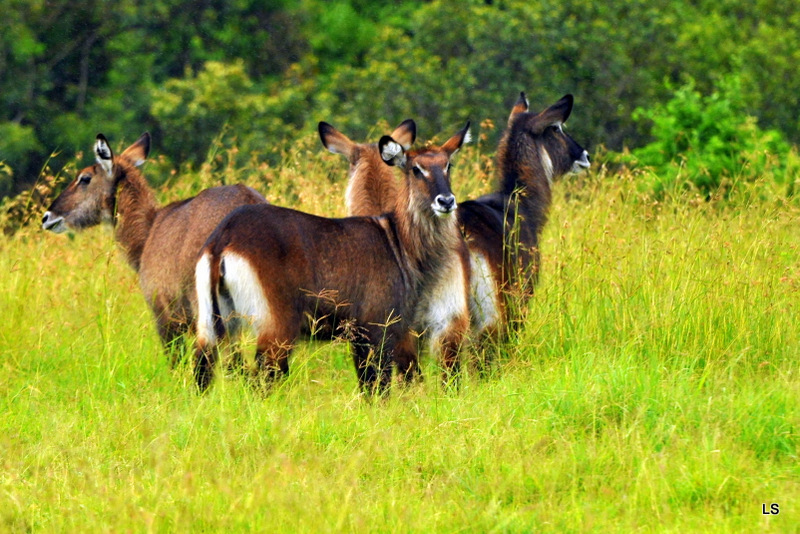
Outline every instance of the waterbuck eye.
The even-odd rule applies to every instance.
[[[414,168],[413,166],[413,171],[416,178],[423,179],[424,179],[424,175],[421,169],[415,166]]]
[[[80,176],[79,175],[78,182],[79,184],[86,185],[90,183],[92,178],[92,176],[88,174],[84,174]]]

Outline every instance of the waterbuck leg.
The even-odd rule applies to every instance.
[[[353,356],[360,388],[363,393],[370,395],[386,395],[391,381],[391,355],[394,347],[393,334],[385,333],[383,328],[372,327],[369,332],[365,332],[356,336],[352,343]]]
[[[218,358],[218,350],[216,345],[205,345],[197,348],[195,352],[194,373],[195,380],[198,388],[201,393],[207,390],[213,379],[214,367]]]
[[[496,359],[500,353],[502,346],[504,333],[496,326],[491,326],[483,331],[480,335],[478,339],[473,342],[474,362],[478,375],[482,379],[487,378],[492,374]]]
[[[460,377],[460,354],[469,326],[468,318],[463,318],[454,320],[448,331],[443,334],[439,339],[437,343],[440,349],[443,372],[442,380],[445,387],[453,387],[458,390]]]
[[[170,318],[165,311],[156,314],[157,324],[157,330],[166,354],[169,360],[171,369],[175,369],[180,362],[184,346],[184,334],[188,333],[189,327],[187,323],[178,321]]]
[[[395,347],[393,357],[397,370],[398,378],[401,383],[408,384],[416,380],[422,380],[423,376],[419,362],[419,354],[418,339],[412,332],[408,332]]]
[[[288,359],[293,345],[288,341],[272,341],[264,343],[259,343],[256,352],[256,362],[259,372],[267,381],[271,382],[289,374],[289,366]]]
[[[375,356],[374,349],[365,340],[354,340],[352,343],[353,358],[357,377],[360,389],[363,393],[371,393],[371,384],[375,383],[377,376],[375,364]]]

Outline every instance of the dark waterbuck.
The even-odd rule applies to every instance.
[[[349,178],[345,196],[345,202],[348,215],[355,216],[372,216],[387,213],[393,210],[399,186],[392,169],[382,161],[377,143],[355,143],[327,122],[319,122],[318,129],[321,141],[330,152],[342,155],[350,162]],[[407,118],[389,135],[407,151],[412,147],[416,137],[416,126],[413,120]]]
[[[552,200],[552,187],[555,180],[567,173],[578,172],[589,167],[588,153],[562,129],[573,108],[573,95],[567,95],[551,106],[538,113],[531,113],[525,94],[521,93],[508,119],[508,126],[501,139],[496,156],[499,187],[494,193],[464,202],[459,207],[458,218],[469,247],[472,266],[471,314],[477,331],[492,335],[501,334],[507,326],[515,328],[537,281],[540,261],[539,240]]]
[[[114,155],[105,137],[98,134],[94,148],[96,163],[79,171],[77,176],[55,200],[43,216],[42,227],[53,232],[78,231],[105,222],[114,225],[116,239],[124,251],[128,262],[139,274],[140,287],[148,304],[154,313],[160,337],[173,358],[177,355],[173,341],[193,327],[194,269],[200,249],[217,224],[234,209],[242,205],[265,203],[265,198],[253,189],[240,185],[210,188],[191,198],[160,207],[139,168],[146,161],[150,146],[150,135],[146,133],[118,156]]]
[[[327,322],[334,328],[346,323],[359,384],[363,392],[383,393],[391,381],[391,365],[399,345],[410,329],[427,332],[435,351],[440,351],[445,370],[457,371],[460,346],[469,327],[468,288],[469,273],[464,269],[462,259],[467,253],[454,214],[457,204],[450,187],[450,158],[461,146],[468,133],[468,125],[441,146],[406,152],[401,144],[387,135],[377,145],[384,162],[401,167],[405,172],[393,211],[377,217],[325,218],[270,205],[240,207],[220,224],[204,247],[196,268],[198,315],[195,377],[201,392],[210,384],[217,355],[216,344],[233,320],[250,322],[256,338],[256,362],[264,377],[270,380],[288,372],[288,356],[298,337],[310,334],[310,323]]]

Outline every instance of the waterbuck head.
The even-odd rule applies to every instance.
[[[367,216],[379,215],[393,210],[397,195],[397,187],[392,169],[383,163],[376,143],[355,143],[328,123],[320,122],[318,128],[321,141],[330,152],[345,156],[350,164],[348,186],[344,197],[348,215]],[[407,119],[396,128],[390,136],[402,146],[407,151],[415,141],[416,133],[416,126],[413,120]]]
[[[450,219],[458,206],[450,185],[451,157],[459,150],[463,143],[469,141],[469,121],[465,127],[439,147],[434,146],[406,152],[401,143],[389,136],[383,136],[377,144],[383,161],[392,166],[397,166],[404,170],[406,177],[406,192],[408,199],[408,208],[411,213],[429,215],[431,219]]]
[[[98,134],[93,148],[95,156],[96,163],[79,171],[76,177],[54,201],[43,216],[42,225],[43,229],[59,233],[67,231],[77,231],[105,222],[112,223],[114,214],[116,186],[119,178],[123,173],[129,172],[142,165],[148,156],[150,145],[150,133],[144,133],[138,140],[119,155],[115,157],[106,138],[102,134]]]
[[[590,166],[588,152],[576,142],[564,131],[563,126],[571,114],[574,98],[569,94],[564,96],[556,103],[537,114],[529,112],[528,100],[523,92],[512,110],[509,118],[508,143],[509,150],[515,152],[517,160],[539,160],[543,172],[549,183],[568,172],[580,172]]]

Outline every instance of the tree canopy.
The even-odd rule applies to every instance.
[[[0,36],[0,158],[10,171],[0,177],[0,196],[31,183],[50,154],[57,150],[65,158],[89,147],[97,131],[121,141],[135,139],[144,129],[154,133],[156,150],[177,165],[202,161],[211,144],[222,132],[248,156],[312,131],[319,119],[331,122],[355,138],[364,138],[380,120],[395,123],[412,116],[419,122],[423,140],[466,120],[502,119],[521,90],[526,91],[534,108],[545,106],[566,93],[574,94],[578,103],[570,129],[591,144],[636,149],[651,142],[651,122],[634,118],[635,109],[662,109],[673,93],[670,88],[688,83],[699,93],[712,94],[721,80],[736,76],[743,108],[764,128],[776,131],[795,144],[800,138],[800,73],[800,4],[783,0],[672,1],[658,5],[641,0],[616,0],[600,3],[587,0],[401,2],[353,0],[287,2],[283,0],[236,0],[74,1],[5,0],[4,30]]]

